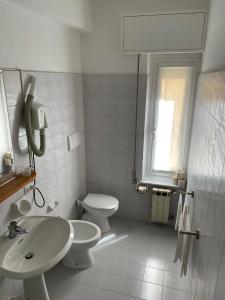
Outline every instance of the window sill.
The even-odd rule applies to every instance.
[[[164,176],[155,175],[151,176],[144,178],[140,181],[140,183],[147,184],[153,186],[165,187],[174,188],[174,189],[178,188],[178,186],[175,182],[175,181],[172,177]]]

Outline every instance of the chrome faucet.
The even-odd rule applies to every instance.
[[[9,231],[8,237],[11,239],[13,239],[19,234],[23,234],[27,233],[26,229],[21,228],[23,227],[18,226],[16,221],[12,221],[12,223],[11,221],[8,227]]]

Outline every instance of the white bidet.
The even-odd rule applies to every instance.
[[[74,232],[74,238],[71,247],[69,251],[63,259],[63,266],[74,269],[82,269],[91,267],[94,263],[94,258],[92,253],[91,248],[95,246],[101,237],[101,232],[100,228],[96,225],[92,223],[86,221],[80,220],[70,220],[71,225],[73,226]]]

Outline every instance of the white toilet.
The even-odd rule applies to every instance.
[[[114,197],[109,195],[101,194],[89,193],[85,198],[83,201],[78,200],[78,204],[80,204],[85,210],[85,212],[82,217],[82,220],[84,220],[92,222],[98,225],[103,233],[110,231],[110,227],[108,218],[116,213],[119,207],[119,203],[117,199]]]
[[[70,220],[71,224],[74,229],[74,239],[71,248],[63,259],[62,263],[66,267],[74,269],[82,269],[91,267],[94,263],[94,258],[92,253],[91,248],[95,246],[101,237],[101,232],[100,228],[96,225],[92,223],[86,221],[80,220]]]

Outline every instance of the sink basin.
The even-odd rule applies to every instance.
[[[73,240],[74,233],[73,228],[68,221],[60,217],[40,216],[30,216],[22,218],[18,223],[20,227],[27,229],[27,234],[18,235],[15,239],[9,239],[8,236],[4,235],[0,237],[0,275],[8,278],[24,280],[24,291],[25,295],[29,300],[38,299],[49,299],[44,280],[43,273],[51,268],[59,262],[66,254],[70,248]],[[34,293],[39,295],[33,297]],[[43,293],[40,296],[39,292]]]

